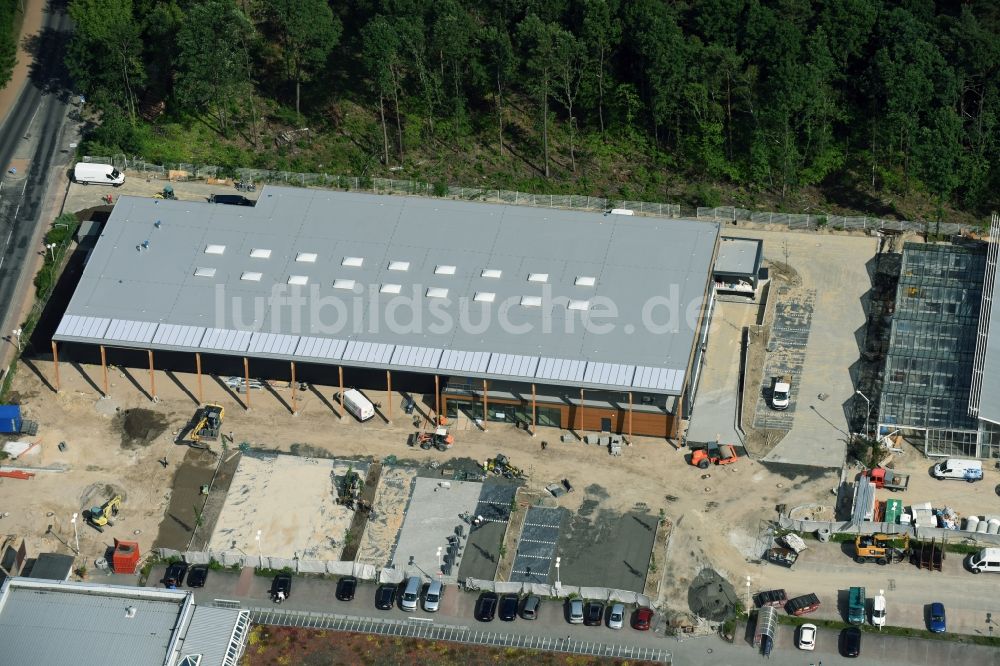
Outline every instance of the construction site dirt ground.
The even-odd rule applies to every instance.
[[[654,551],[655,575],[662,577],[662,599],[681,612],[687,608],[687,587],[702,568],[711,567],[730,581],[741,577],[762,517],[773,517],[774,506],[829,501],[837,476],[814,468],[782,473],[748,459],[703,471],[686,464],[685,452],[659,439],[638,438],[617,457],[611,457],[605,448],[559,441],[559,430],[540,428],[536,438],[511,425],[492,423],[487,433],[463,418],[453,426],[457,444],[447,453],[406,447],[412,419],[397,409],[388,423],[375,419],[363,424],[336,416],[328,403],[336,388],[318,386],[297,396],[298,414],[291,415],[285,405],[291,402],[290,389],[254,392],[251,411],[244,411],[223,385],[203,378],[204,401],[221,403],[227,411],[223,431],[254,449],[287,452],[326,452],[330,457],[383,459],[391,455],[419,465],[461,457],[482,461],[501,452],[528,472],[527,490],[544,497],[546,485],[567,478],[578,490],[551,501],[577,514],[590,495],[583,490],[594,483],[604,489],[599,508],[615,518],[641,507],[654,517],[662,513],[672,527],[669,556]],[[38,359],[21,363],[12,389],[29,417],[40,422],[40,451],[25,465],[59,467],[63,472],[39,472],[32,480],[0,479],[0,507],[4,532],[25,534],[30,551],[70,552],[74,537],[69,517],[116,489],[126,497],[116,525],[101,535],[89,528],[80,528],[81,559],[91,564],[116,537],[137,539],[144,552],[152,547],[162,524],[173,494],[177,466],[191,463],[191,448],[173,442],[194,415],[196,376],[156,371],[157,403],[146,398],[148,372],[110,369],[110,398],[102,399],[94,387],[102,382],[100,366],[60,364],[60,393],[51,392],[41,378],[54,382],[53,363]],[[376,544],[362,547],[365,559],[384,559],[403,517],[398,506],[385,507],[409,495],[409,475],[399,472],[395,491],[375,500],[377,514],[387,517]],[[316,508],[279,493],[271,496],[273,514],[291,522],[314,520]],[[400,404],[401,397],[395,394],[387,403]],[[573,547],[583,549],[589,545],[574,541]],[[211,456],[202,466],[212,468]]]

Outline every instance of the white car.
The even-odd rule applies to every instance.
[[[799,629],[798,641],[797,645],[799,649],[811,651],[815,649],[817,633],[817,629],[816,625],[810,624],[802,624]]]
[[[873,597],[871,619],[872,625],[881,629],[886,623],[886,600],[882,590],[880,590],[878,594]]]
[[[611,629],[618,630],[622,628],[624,619],[625,612],[624,605],[620,603],[615,603],[611,609],[608,620],[608,627]]]

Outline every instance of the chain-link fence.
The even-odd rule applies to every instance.
[[[928,232],[937,235],[950,235],[977,230],[976,227],[947,222],[893,220],[864,216],[844,216],[825,214],[796,214],[754,211],[730,206],[714,207],[692,207],[675,204],[612,199],[575,195],[548,195],[496,189],[449,186],[421,181],[254,169],[227,169],[219,166],[179,163],[160,165],[118,154],[114,156],[84,156],[81,161],[112,164],[150,177],[177,180],[200,180],[230,178],[256,183],[269,183],[305,187],[317,187],[388,194],[416,195],[553,208],[599,211],[625,209],[641,214],[738,224],[742,222],[760,226],[782,227],[795,230],[834,230],[857,231],[884,230],[900,232]]]

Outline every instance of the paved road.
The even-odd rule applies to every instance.
[[[280,606],[280,611],[307,611],[309,620],[289,623],[300,625],[323,621],[318,614],[326,614],[328,621],[345,617],[390,619],[402,622],[405,626],[436,627],[454,632],[487,632],[477,635],[489,642],[500,643],[504,634],[519,636],[524,640],[545,641],[554,650],[585,651],[623,646],[671,653],[674,666],[741,666],[761,659],[743,639],[729,645],[714,636],[678,640],[664,635],[662,623],[649,632],[638,632],[627,628],[617,631],[602,627],[590,627],[566,624],[562,604],[552,601],[543,602],[539,619],[533,622],[524,621],[480,623],[472,620],[477,595],[447,587],[439,613],[405,613],[396,608],[391,611],[379,611],[374,608],[374,584],[361,584],[352,603],[335,601],[335,581],[296,578],[290,598]],[[779,666],[809,666],[872,663],[888,666],[936,666],[940,664],[1000,666],[1000,650],[944,641],[932,641],[865,634],[863,641],[863,661],[844,659],[837,654],[837,631],[821,630],[814,654],[799,651],[794,646],[794,630],[782,625],[778,631],[776,648],[768,661]],[[225,571],[211,572],[205,587],[194,591],[197,604],[211,605],[217,600],[228,600],[238,607],[273,609],[267,598],[271,579]],[[150,575],[150,585],[162,578],[164,566],[157,566]]]
[[[28,82],[0,130],[0,167],[4,173],[0,188],[0,324],[7,321],[12,307],[17,307],[21,299],[14,298],[22,270],[35,251],[33,237],[42,212],[51,171],[58,164],[60,155],[63,128],[68,109],[68,82],[62,62],[66,43],[70,33],[70,21],[64,10],[65,1],[53,0],[46,9],[37,50],[38,56]],[[8,173],[11,166],[18,171],[14,174]],[[4,336],[10,331],[5,327]]]

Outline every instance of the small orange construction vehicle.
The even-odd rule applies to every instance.
[[[723,445],[716,442],[711,443],[699,444],[689,444],[692,451],[691,455],[690,464],[701,469],[707,469],[711,464],[720,465],[724,465],[733,463],[737,461],[738,457],[735,447],[728,445]]]

